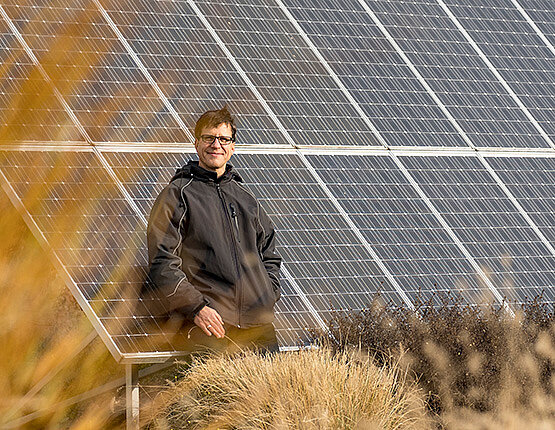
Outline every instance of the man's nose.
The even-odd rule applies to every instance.
[[[211,144],[211,146],[215,146],[216,144],[222,148],[223,149],[224,149],[224,145],[221,144],[220,137],[216,136],[214,139],[214,140]]]

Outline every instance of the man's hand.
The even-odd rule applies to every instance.
[[[205,306],[200,310],[194,318],[193,322],[204,331],[207,336],[211,336],[213,334],[218,338],[223,338],[225,334],[224,324],[222,319],[218,312],[214,309],[208,306]]]

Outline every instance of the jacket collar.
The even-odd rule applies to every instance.
[[[198,161],[189,160],[188,163],[176,171],[170,182],[176,179],[186,177],[190,177],[206,182],[224,183],[233,180],[238,182],[242,182],[242,179],[239,174],[234,171],[231,164],[227,163],[225,173],[218,178],[216,172],[210,171],[200,167]]]

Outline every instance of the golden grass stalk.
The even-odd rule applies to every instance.
[[[97,398],[91,403],[70,404],[66,400],[117,378],[120,369],[98,338],[88,345],[84,351],[77,354],[83,341],[92,332],[92,327],[78,307],[66,286],[55,274],[54,268],[43,250],[32,236],[20,216],[7,199],[4,193],[0,193],[0,259],[0,306],[4,311],[0,316],[0,342],[2,346],[0,357],[0,428],[83,428],[83,423],[88,423],[89,428],[104,428],[110,413],[109,404],[110,397]]]
[[[220,356],[207,359],[195,359],[192,365],[184,371],[183,378],[159,397],[146,418],[155,429],[325,429],[421,429],[429,426],[421,393],[414,385],[408,383],[399,368],[382,368],[375,366],[370,358],[359,353],[345,352],[333,355],[328,348],[262,356],[252,352],[244,352],[237,356]]]

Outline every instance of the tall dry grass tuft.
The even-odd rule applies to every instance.
[[[262,356],[252,352],[244,352],[237,356],[222,356],[205,359],[197,359],[185,371],[182,379],[160,397],[149,418],[151,429],[334,429],[419,429],[428,428],[423,399],[418,389],[405,381],[405,375],[396,368],[382,368],[375,366],[370,358],[359,353],[345,352],[334,354],[329,349],[321,349]]]
[[[437,422],[450,428],[467,428],[473,421],[478,428],[502,428],[526,421],[555,427],[555,314],[552,305],[546,305],[542,297],[531,299],[520,307],[515,318],[509,316],[500,308],[492,305],[474,306],[465,305],[459,297],[447,295],[434,297],[428,301],[419,301],[416,311],[383,303],[378,298],[363,312],[346,315],[337,315],[330,323],[330,335],[323,336],[324,342],[338,352],[356,346],[371,351],[379,364],[396,363],[400,360],[416,378],[419,384],[427,394],[427,408],[437,416]]]
[[[87,241],[98,243],[102,238],[84,215],[94,205],[114,197],[100,187],[97,171],[82,164],[79,153],[24,151],[13,153],[7,152],[22,143],[45,144],[59,143],[61,149],[68,143],[85,142],[85,138],[63,107],[60,97],[70,105],[75,105],[77,94],[86,94],[91,82],[98,81],[97,66],[103,63],[111,44],[117,43],[117,38],[106,40],[96,37],[100,13],[92,0],[69,9],[66,2],[58,0],[39,3],[22,0],[18,5],[4,5],[4,12],[13,21],[40,64],[35,63],[18,39],[10,33],[6,19],[2,20],[4,49],[0,71],[0,86],[3,90],[0,100],[0,166],[12,185],[0,181],[0,185],[13,197],[14,190],[43,232],[50,245],[74,265],[98,265],[97,253],[78,252],[88,247]],[[99,339],[87,342],[93,328],[56,272],[60,267],[49,251],[39,245],[6,195],[0,191],[0,343],[3,349],[0,358],[0,428],[106,428],[112,396],[106,395],[79,402],[74,398],[121,376],[122,370]],[[91,98],[91,108],[98,113],[88,115],[82,109],[79,118],[88,132],[115,130],[123,106],[97,106]],[[19,167],[15,154],[24,154],[28,168]],[[109,94],[117,100],[120,93]]]
[[[101,341],[97,338],[79,353],[84,340],[92,331],[92,327],[79,308],[65,285],[57,276],[52,264],[4,193],[0,193],[0,289],[0,307],[3,311],[0,315],[0,342],[2,346],[0,357],[0,428],[104,428],[110,410],[108,397],[96,397],[93,402],[75,403],[66,400],[86,392],[114,378],[117,372],[121,372]]]

